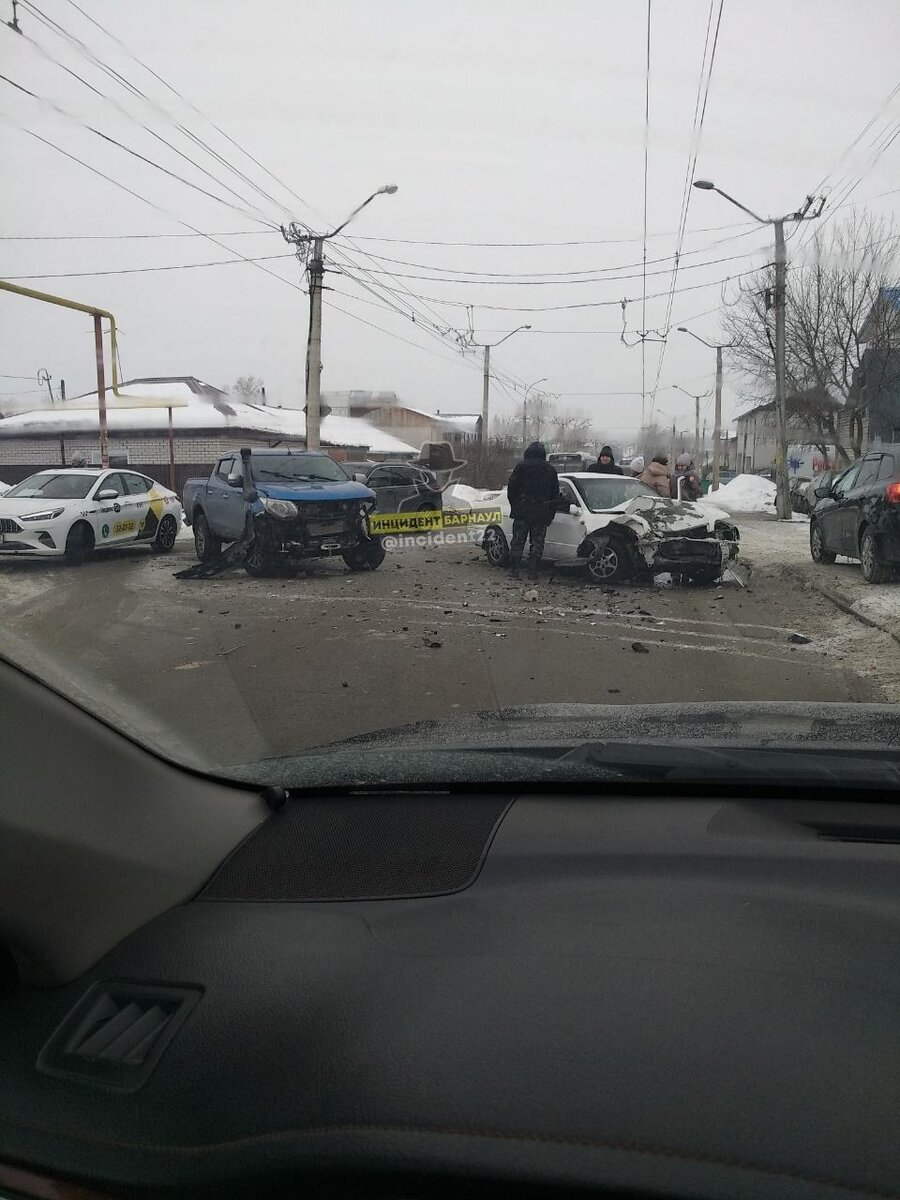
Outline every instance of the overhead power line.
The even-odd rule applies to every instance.
[[[256,258],[234,258],[202,262],[134,268],[121,268],[101,270],[19,275],[9,275],[5,277],[11,281],[94,277],[105,276],[130,275],[143,273],[177,271],[228,265],[251,264],[278,259],[293,258],[291,254],[284,253]]]

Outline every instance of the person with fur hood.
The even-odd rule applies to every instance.
[[[652,460],[645,468],[640,476],[640,480],[656,490],[659,495],[670,499],[670,488],[671,474],[669,469],[667,455],[655,455]]]

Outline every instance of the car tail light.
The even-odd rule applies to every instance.
[[[896,482],[889,483],[886,488],[886,498],[889,503],[900,503],[900,481],[894,481]]]

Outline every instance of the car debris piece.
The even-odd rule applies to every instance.
[[[811,638],[801,634],[793,633],[788,636],[787,640],[791,643],[799,645],[808,644],[813,640]]]
[[[646,654],[650,652],[648,647],[642,643],[636,641],[631,644],[631,648],[634,652]]]

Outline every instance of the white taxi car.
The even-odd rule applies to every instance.
[[[0,554],[42,557],[63,557],[71,564],[79,564],[93,552],[128,543],[147,543],[157,552],[172,551],[181,526],[182,507],[175,493],[137,471],[126,469],[50,468],[32,475],[0,496]]]

